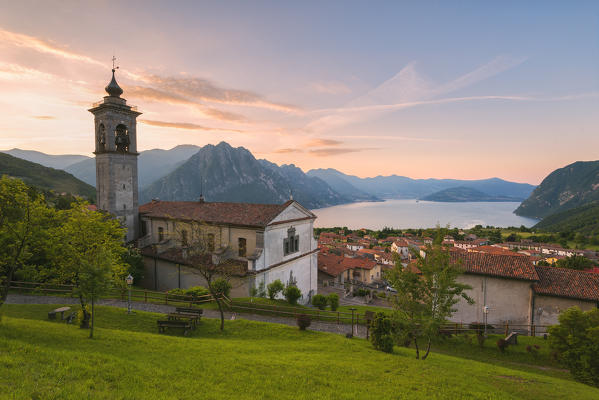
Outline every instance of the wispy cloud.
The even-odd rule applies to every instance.
[[[159,89],[160,90],[176,96],[230,105],[236,105],[249,106],[269,109],[286,112],[297,112],[301,110],[297,107],[292,105],[268,101],[259,94],[249,91],[223,88],[208,80],[196,77],[164,77],[156,75],[148,75],[143,79],[146,83]]]
[[[341,82],[335,81],[331,81],[327,82],[313,82],[310,86],[313,90],[319,93],[332,95],[345,94],[351,93],[351,89],[348,86]]]
[[[20,47],[24,47],[32,49],[39,52],[54,55],[62,58],[100,66],[106,66],[106,64],[98,61],[90,57],[70,50],[48,41],[36,37],[14,32],[8,31],[0,28],[0,41]]]
[[[374,150],[378,150],[378,148],[339,148],[328,148],[314,149],[307,151],[311,154],[318,157],[333,156],[345,154]]]
[[[318,138],[314,138],[306,144],[308,147],[329,146],[337,146],[343,144],[343,142],[337,140]]]
[[[45,79],[47,80],[52,78],[52,75],[38,70],[33,68],[29,68],[18,64],[13,63],[1,62],[0,60],[0,79],[7,80],[20,80],[24,79],[39,80]]]
[[[217,131],[235,132],[239,133],[244,132],[241,130],[224,128],[212,127],[191,123],[181,122],[171,122],[151,120],[140,120],[139,122],[149,125],[154,126],[179,129],[194,130]]]
[[[43,115],[39,115],[37,116],[32,116],[32,118],[40,120],[53,120],[57,118],[53,116]]]
[[[276,150],[272,153],[281,154],[300,153],[304,151],[303,150],[298,148],[282,148],[277,150]]]

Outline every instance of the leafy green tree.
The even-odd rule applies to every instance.
[[[125,287],[125,278],[128,273],[128,266],[122,260],[127,250],[123,244],[125,230],[120,225],[119,221],[102,212],[89,210],[86,203],[77,203],[71,209],[59,211],[57,215],[61,225],[51,230],[53,241],[52,247],[54,264],[57,268],[55,281],[62,283],[75,285],[75,289],[79,296],[83,318],[81,322],[81,327],[87,327],[91,316],[87,310],[87,300],[86,293],[90,292],[81,288],[90,284],[84,280],[94,276],[95,272],[85,270],[91,268],[100,268],[96,259],[99,254],[106,258],[105,262],[110,269],[110,273],[112,284],[117,287]]]
[[[36,254],[35,249],[45,248],[48,237],[44,228],[52,221],[53,210],[47,207],[43,197],[25,185],[21,180],[3,176],[0,179],[0,307],[6,300],[9,289],[16,272],[25,267]]]
[[[325,296],[321,294],[317,294],[312,297],[312,304],[316,307],[321,310],[325,310],[326,307],[328,302],[326,296]]]
[[[388,353],[393,353],[392,323],[391,319],[384,312],[377,312],[371,323],[371,334],[370,339],[375,349]]]
[[[278,279],[267,285],[268,296],[270,300],[274,300],[278,294],[284,290],[284,284]]]
[[[77,293],[91,303],[91,322],[89,338],[93,338],[95,315],[95,311],[94,307],[96,300],[110,289],[113,284],[113,278],[114,262],[115,258],[108,249],[102,247],[98,247],[90,251],[90,255],[94,253],[92,257],[82,257],[80,262],[79,277],[79,284],[77,288]]]
[[[575,379],[581,382],[598,387],[599,387],[599,309],[594,309],[584,312],[578,307],[573,307],[560,314],[559,319],[559,324],[549,328],[549,343],[551,348],[556,351],[561,362],[568,368]]]
[[[327,297],[328,304],[330,305],[332,311],[336,311],[339,306],[339,295],[336,293],[330,293]]]
[[[438,335],[440,327],[452,314],[456,310],[452,307],[463,297],[470,305],[474,302],[465,292],[470,286],[461,283],[456,280],[463,272],[463,268],[458,264],[452,262],[449,252],[440,245],[436,244],[426,246],[425,255],[421,256],[418,252],[412,253],[416,260],[417,269],[410,267],[404,268],[399,262],[387,275],[387,279],[397,292],[393,297],[394,312],[393,316],[395,324],[402,327],[405,336],[412,338],[416,351],[416,359],[420,358],[419,340],[423,338],[427,343],[426,352],[422,358],[423,360],[427,358],[430,351],[432,338]]]
[[[302,296],[302,294],[299,288],[298,288],[294,285],[289,285],[283,290],[283,294],[286,299],[289,303],[293,305],[297,304],[297,302]]]
[[[595,265],[591,260],[583,256],[577,255],[572,256],[563,259],[559,259],[556,263],[557,267],[578,270],[583,270],[591,268]]]

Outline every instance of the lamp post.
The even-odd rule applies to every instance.
[[[487,324],[488,318],[489,308],[486,304],[483,308],[484,318],[484,336],[487,337]]]
[[[128,304],[127,313],[130,314],[131,314],[131,289],[133,282],[133,278],[131,274],[129,274],[126,278],[126,282],[128,286]]]
[[[349,309],[352,311],[352,315],[351,330],[351,334],[353,338],[354,332],[354,313],[357,309],[353,307]]]

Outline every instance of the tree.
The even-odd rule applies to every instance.
[[[77,290],[78,293],[89,302],[91,302],[91,322],[89,338],[93,338],[95,315],[94,305],[99,296],[105,293],[113,284],[113,258],[107,249],[98,246],[95,250],[95,256],[82,258],[79,273],[79,284]]]
[[[412,254],[416,259],[416,266],[403,267],[398,261],[395,266],[387,275],[387,279],[397,292],[393,297],[394,312],[393,317],[395,325],[402,329],[401,336],[412,338],[416,351],[416,359],[420,358],[419,341],[422,337],[427,343],[426,352],[422,358],[423,360],[427,358],[430,350],[432,338],[438,335],[440,327],[452,314],[456,310],[452,307],[462,298],[472,305],[473,301],[465,292],[470,286],[458,282],[457,279],[463,270],[459,264],[452,262],[449,252],[439,244],[426,246],[425,256],[421,256],[417,251]]]
[[[283,294],[286,299],[289,303],[293,305],[297,304],[297,302],[302,296],[301,290],[294,285],[287,285],[283,291]]]
[[[312,305],[320,309],[321,310],[325,310],[328,302],[327,297],[321,294],[317,294],[312,297]]]
[[[562,259],[557,260],[556,265],[561,268],[565,268],[577,270],[583,270],[591,268],[595,265],[591,260],[583,256],[579,255],[573,255],[573,256]]]
[[[103,270],[108,267],[112,285],[119,287],[125,287],[125,278],[128,273],[128,265],[122,260],[127,250],[123,244],[125,230],[120,225],[119,221],[104,213],[90,210],[86,203],[77,203],[71,209],[59,211],[57,215],[61,225],[50,231],[53,239],[52,257],[57,268],[56,282],[67,284],[73,284],[79,297],[83,317],[80,327],[85,328],[89,325],[90,315],[87,310],[88,292],[93,289],[96,294],[95,283],[86,282],[86,280],[95,277],[99,280],[96,269]],[[100,255],[105,258],[100,265],[97,259]]]
[[[217,248],[214,241],[214,237],[209,231],[209,227],[202,224],[190,224],[191,232],[191,237],[187,239],[187,245],[183,248],[184,260],[194,273],[198,274],[205,280],[207,288],[218,307],[221,321],[219,330],[224,331],[224,303],[229,291],[232,286],[230,282],[232,277],[244,267],[234,260],[234,254],[230,246]]]
[[[268,297],[269,295],[270,300],[274,300],[277,296],[278,294],[284,290],[284,284],[278,279],[267,285]]]
[[[578,307],[573,307],[560,314],[559,319],[559,324],[549,328],[549,343],[551,348],[557,352],[559,358],[569,369],[574,378],[579,381],[587,384],[599,387],[599,309],[594,309],[584,312]]]
[[[26,266],[30,259],[35,256],[35,248],[44,247],[43,243],[48,237],[44,228],[50,223],[54,211],[47,207],[43,197],[33,189],[28,187],[20,180],[3,175],[0,180],[0,308],[6,300],[9,289],[16,272]]]

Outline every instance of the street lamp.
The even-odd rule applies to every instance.
[[[483,305],[484,321],[484,336],[487,337],[487,326],[488,318],[489,308],[486,304],[484,307]]]
[[[127,313],[130,314],[131,314],[131,289],[133,282],[133,278],[131,274],[129,274],[126,278],[126,282],[128,286],[128,304]]]
[[[349,309],[352,311],[351,332],[351,336],[353,337],[354,333],[354,313],[357,309],[353,307]]]

